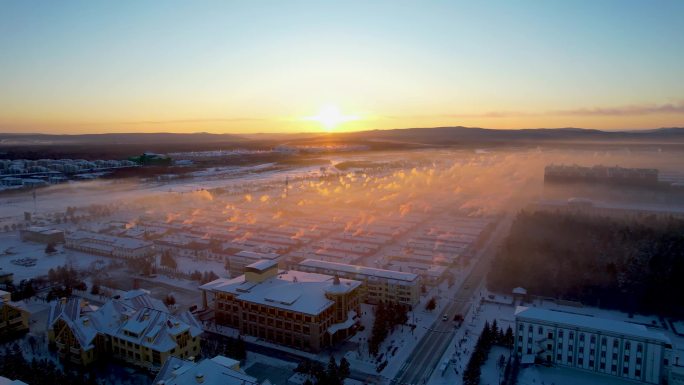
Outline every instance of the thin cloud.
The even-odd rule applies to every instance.
[[[446,118],[474,119],[487,118],[505,118],[539,116],[632,116],[658,114],[684,114],[684,101],[676,103],[654,104],[631,105],[612,107],[597,107],[562,110],[553,110],[541,112],[513,111],[489,111],[481,113],[462,113],[423,115],[385,116],[386,119],[423,119]]]
[[[594,108],[588,108],[568,110],[561,110],[552,112],[548,114],[555,115],[584,116],[632,116],[639,115],[662,114],[684,114],[684,102],[677,103],[655,104],[635,105],[623,106],[619,107],[605,108],[600,107]]]
[[[196,123],[227,123],[238,122],[259,121],[263,121],[267,119],[259,118],[237,117],[239,118],[214,118],[192,119],[159,120],[134,121],[122,122],[116,124],[134,125],[155,124],[173,124]]]

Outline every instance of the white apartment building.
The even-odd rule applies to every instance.
[[[658,384],[668,377],[672,352],[671,342],[665,335],[648,329],[642,325],[559,311],[536,308],[518,307],[515,314],[516,323],[515,334],[515,351],[522,363],[531,363],[535,361],[543,361],[557,365],[625,378],[646,383]]]

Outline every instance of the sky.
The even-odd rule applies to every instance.
[[[635,129],[684,126],[684,1],[579,0],[575,1],[310,1],[198,1],[0,0],[0,132],[81,133],[120,132],[208,132],[227,133],[337,131],[461,125],[494,128],[574,127],[609,129]]]

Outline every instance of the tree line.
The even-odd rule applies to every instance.
[[[515,220],[509,235],[494,262],[488,278],[490,289],[502,292],[509,292],[514,288],[520,286],[525,288],[529,294],[580,301],[590,305],[616,309],[631,313],[636,312],[669,316],[684,316],[684,247],[684,220],[672,217],[657,216],[607,217],[585,213],[537,212],[522,211]]]
[[[512,349],[514,342],[514,335],[512,330],[509,326],[505,333],[497,326],[496,319],[490,326],[489,322],[486,322],[474,348],[473,352],[467,365],[463,373],[463,385],[479,385],[482,365],[486,362],[490,351],[493,345],[498,345]],[[504,378],[508,378],[512,373],[511,364],[510,359],[506,366]]]

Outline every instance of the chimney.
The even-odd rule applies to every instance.
[[[61,304],[63,304],[63,305],[67,303],[67,297],[61,297],[60,300]]]
[[[195,375],[195,379],[197,383],[203,383],[204,381],[204,375],[202,373],[198,373]]]
[[[336,274],[334,277],[334,279],[333,284],[336,285],[340,285],[340,280],[338,275]]]
[[[84,326],[88,326],[89,324],[89,319],[88,317],[84,317],[82,320],[82,322]]]

